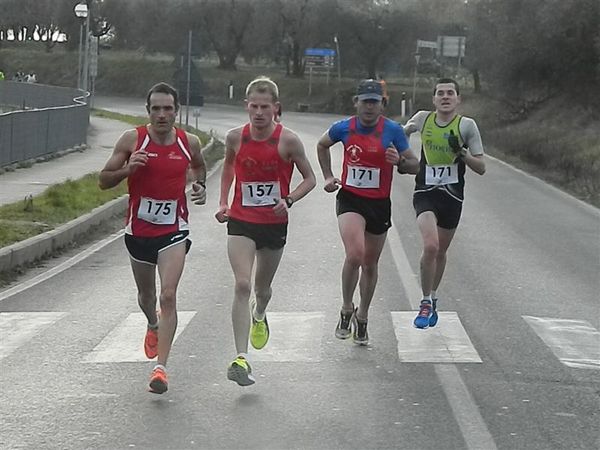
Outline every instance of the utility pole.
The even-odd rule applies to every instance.
[[[414,55],[415,59],[415,63],[413,79],[412,101],[411,102],[411,115],[415,112],[416,93],[417,76],[418,72],[418,65],[420,57],[420,55],[418,52],[418,48],[417,46],[417,51]]]
[[[192,30],[189,30],[188,35],[188,43],[187,66],[187,76],[186,99],[186,118],[185,120],[186,128],[189,124],[189,111],[190,95],[191,73],[191,57],[192,35]]]
[[[338,82],[339,84],[341,81],[341,59],[339,47],[339,42],[338,38],[336,33],[336,35],[334,35],[334,42],[336,46],[337,62]]]
[[[88,10],[88,13],[86,17],[85,34],[84,33],[85,39],[84,62],[83,71],[82,88],[84,91],[88,91],[89,69],[89,57],[90,43],[89,39],[90,21],[91,11]]]

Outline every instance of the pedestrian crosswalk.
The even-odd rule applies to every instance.
[[[252,361],[272,361],[285,362],[290,361],[317,362],[321,361],[321,340],[325,319],[325,314],[321,312],[306,312],[294,313],[268,312],[268,320],[271,330],[280,330],[276,333],[272,333],[267,346],[259,351],[250,348],[250,353]]]
[[[416,329],[411,325],[417,311],[391,311],[390,316],[397,344],[397,355],[400,362],[405,363],[480,364],[484,362],[472,342],[457,313],[450,311],[439,311],[440,320],[436,327],[425,330]],[[333,334],[333,327],[327,321],[327,313],[320,311],[307,312],[268,312],[268,318],[272,334],[268,345],[259,351],[250,349],[251,358],[255,361],[274,362],[319,362],[323,360],[322,346]],[[562,364],[570,368],[600,370],[600,333],[587,321],[522,316],[525,321]],[[147,362],[143,349],[146,320],[141,312],[126,314],[122,320],[107,330],[94,347],[85,352],[81,363]],[[12,355],[16,350],[68,316],[68,312],[1,312],[0,317],[0,360]],[[177,339],[195,317],[197,311],[180,311],[174,346],[177,346]]]
[[[130,362],[138,362],[147,361],[143,349],[143,342],[146,330],[147,321],[145,315],[140,312],[129,314],[121,323],[111,330],[101,342],[85,357],[83,361],[89,363]],[[174,343],[196,313],[193,311],[178,311],[178,325],[174,339]]]
[[[440,326],[425,330],[406,325],[412,323],[416,315],[416,311],[391,312],[398,345],[398,354],[401,361],[406,362],[458,363],[481,363],[482,361],[467,334],[456,312],[438,312]]]
[[[536,333],[551,350],[560,361],[567,366],[575,368],[590,369],[600,370],[600,332],[594,328],[589,322],[582,320],[576,320],[523,316],[524,320],[529,324]]]
[[[63,312],[2,312],[0,315],[0,360],[8,356],[18,348],[48,327],[55,323],[67,314]]]

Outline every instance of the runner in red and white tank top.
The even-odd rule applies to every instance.
[[[250,82],[246,89],[246,107],[250,122],[227,131],[225,142],[225,156],[222,170],[219,208],[214,217],[221,223],[227,222],[227,253],[235,279],[232,307],[232,320],[234,341],[237,355],[227,368],[227,378],[242,386],[248,386],[255,382],[248,356],[249,340],[254,348],[261,349],[268,343],[270,333],[265,310],[271,299],[271,285],[282,257],[287,238],[289,208],[315,187],[316,181],[302,143],[295,132],[275,121],[280,108],[278,87],[270,78],[260,77]],[[294,168],[298,169],[303,180],[290,191],[290,183]],[[252,289],[256,295],[254,305],[249,304]],[[230,190],[234,186],[233,200],[230,205]]]
[[[175,128],[174,124],[179,106],[177,90],[162,81],[153,86],[148,92],[146,103],[149,125],[128,130],[119,138],[111,155],[99,175],[99,188],[111,189],[127,178],[129,197],[126,232],[124,239],[137,289],[136,301],[148,321],[143,347],[147,359],[157,359],[148,384],[150,392],[161,394],[168,390],[166,367],[177,325],[177,289],[184,267],[186,255],[192,243],[189,239],[187,201],[185,191],[188,178],[193,179],[190,201],[201,206],[206,200],[206,170],[200,141],[197,136]],[[160,279],[160,295],[156,290]]]
[[[361,197],[377,199],[389,198],[394,166],[387,162],[385,156],[385,149],[382,143],[382,137],[385,120],[384,116],[380,116],[374,132],[369,134],[357,134],[357,123],[358,117],[354,116],[350,121],[348,139],[345,143],[341,182],[344,189]]]
[[[175,142],[169,145],[161,145],[151,140],[146,126],[137,127],[137,140],[136,151],[146,151],[148,158],[147,164],[137,170],[128,177],[129,201],[126,226],[126,233],[140,237],[156,237],[188,229],[188,214],[187,201],[185,193],[186,181],[186,174],[191,158],[187,136],[183,130],[174,128],[176,135]]]
[[[281,158],[278,150],[281,132],[283,128],[282,124],[277,124],[271,136],[263,141],[253,140],[250,131],[250,124],[246,124],[242,130],[241,143],[235,162],[235,178],[234,197],[229,212],[229,217],[246,222],[261,224],[288,223],[288,214],[276,215],[273,211],[273,206],[289,195],[289,187],[293,170],[293,164]]]

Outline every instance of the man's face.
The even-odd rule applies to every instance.
[[[152,93],[147,106],[147,111],[149,115],[150,123],[154,130],[159,133],[166,133],[170,132],[175,123],[177,112],[174,99],[171,94],[159,93]]]
[[[279,107],[279,103],[274,101],[271,94],[267,93],[251,92],[246,101],[246,105],[249,115],[250,122],[256,129],[265,128],[271,125],[277,112]]]
[[[456,93],[456,89],[454,83],[442,83],[437,85],[436,86],[435,93],[433,97],[433,103],[435,107],[436,111],[441,112],[447,113],[451,113],[455,111],[457,107],[460,103],[460,96]]]
[[[355,99],[355,106],[357,110],[357,115],[362,125],[370,127],[375,125],[383,112],[383,102],[380,100],[375,100],[371,99],[365,100],[361,100]]]

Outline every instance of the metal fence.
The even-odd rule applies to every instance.
[[[89,106],[86,102],[86,97],[81,90],[21,82],[0,81],[0,107],[11,111],[0,114],[0,167],[32,159],[64,150],[86,143],[89,120]]]

